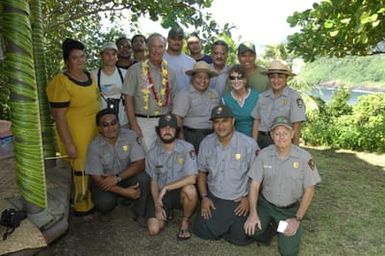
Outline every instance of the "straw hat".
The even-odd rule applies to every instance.
[[[218,75],[216,72],[211,70],[209,64],[204,61],[200,61],[196,63],[195,63],[193,67],[194,68],[185,72],[186,74],[191,76],[198,72],[203,72],[209,74],[209,77],[219,76]]]
[[[263,71],[260,73],[269,75],[270,74],[285,74],[289,76],[294,76],[297,74],[292,73],[288,65],[285,61],[279,60],[273,60],[270,64],[270,65],[267,71]]]

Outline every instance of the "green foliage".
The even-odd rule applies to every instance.
[[[317,58],[317,60],[311,63],[307,63],[301,72],[300,76],[307,81],[313,84],[318,84],[324,81],[337,81],[344,84],[346,86],[359,86],[380,87],[385,88],[385,69],[383,68],[385,65],[385,56],[379,55],[373,56],[349,56],[342,58]]]
[[[371,53],[378,43],[384,40],[385,24],[385,0],[370,1],[364,0],[330,0],[312,4],[314,9],[309,9],[302,12],[296,12],[291,16],[288,17],[287,21],[291,27],[299,27],[301,31],[288,36],[288,48],[298,56],[302,56],[307,61],[314,61],[316,56],[329,56],[342,57],[348,55],[367,55]]]
[[[308,144],[329,146],[335,148],[340,148],[365,151],[378,152],[385,152],[385,93],[375,93],[365,96],[361,96],[356,104],[351,107],[347,103],[349,96],[346,90],[338,91],[328,105],[320,105],[317,110],[313,110],[308,113],[308,121],[304,126],[302,133],[303,140]]]

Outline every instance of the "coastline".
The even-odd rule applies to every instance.
[[[385,93],[385,88],[372,86],[361,85],[357,85],[355,86],[342,83],[341,83],[337,81],[323,81],[316,85],[320,88],[334,90],[339,88],[343,88],[343,87],[355,92],[369,93],[380,92]]]

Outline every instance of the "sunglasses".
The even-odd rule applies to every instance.
[[[118,120],[116,119],[115,119],[110,122],[102,122],[101,125],[103,128],[106,128],[110,126],[114,126],[118,124]]]
[[[229,76],[229,78],[231,81],[238,80],[243,80],[243,76]]]

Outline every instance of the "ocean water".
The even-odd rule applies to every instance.
[[[331,98],[336,89],[334,88],[320,88],[318,89],[313,91],[313,95],[321,98],[326,102],[328,102]],[[358,101],[358,97],[361,96],[372,94],[374,92],[368,91],[355,89],[351,91],[351,95],[349,100],[348,103],[352,105],[356,103]]]

